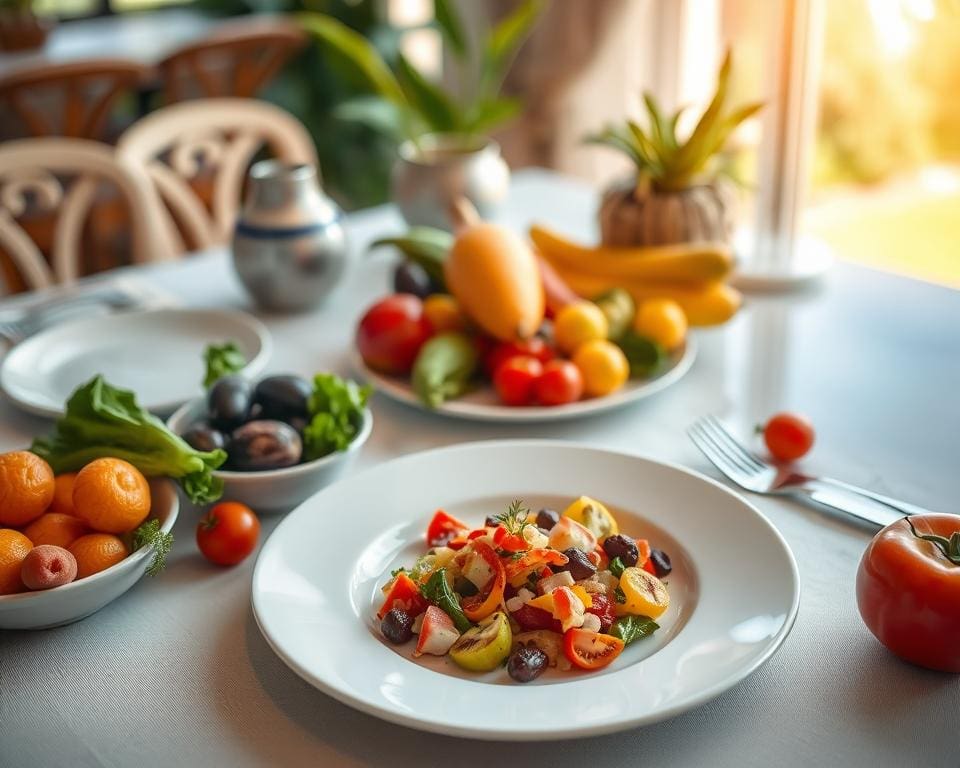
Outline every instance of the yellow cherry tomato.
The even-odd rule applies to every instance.
[[[623,603],[617,603],[616,608],[617,615],[623,615],[627,614],[645,616],[655,619],[664,613],[669,606],[669,596],[665,586],[657,577],[639,567],[629,567],[624,569],[619,581],[619,587],[625,599]]]
[[[451,331],[462,331],[465,327],[465,318],[455,298],[447,294],[431,294],[423,300],[423,312],[436,334]]]
[[[566,306],[558,312],[554,320],[554,338],[557,345],[560,349],[568,354],[573,354],[581,345],[592,340],[606,339],[608,334],[608,321],[602,310],[595,303],[588,301],[577,301]]]
[[[602,503],[586,496],[581,496],[573,502],[564,510],[563,515],[583,525],[589,530],[600,540],[619,533],[618,525],[614,517]]]
[[[638,335],[649,339],[658,343],[666,349],[671,350],[681,346],[685,340],[688,326],[686,315],[680,305],[672,299],[661,298],[647,300],[641,304],[634,319],[633,329]]]
[[[622,387],[629,377],[629,362],[620,348],[611,342],[604,339],[599,339],[586,342],[579,347],[573,357],[573,361],[582,374],[584,381],[584,392],[589,396],[603,396],[611,393]]]

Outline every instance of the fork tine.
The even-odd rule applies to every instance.
[[[767,465],[735,439],[723,424],[715,417],[710,415],[702,419],[705,425],[718,439],[723,445],[728,446],[729,450],[739,457],[753,472],[760,472],[767,468]]]
[[[735,468],[742,475],[747,477],[755,475],[757,471],[752,464],[744,460],[737,452],[731,451],[724,441],[718,436],[713,428],[702,418],[698,424],[703,436],[703,439],[709,442],[716,451],[722,455],[728,464]]]
[[[698,422],[688,428],[687,432],[691,439],[706,457],[712,463],[726,476],[737,484],[742,484],[742,479],[745,475],[744,469],[732,462],[728,454],[717,445],[703,428],[702,422]]]

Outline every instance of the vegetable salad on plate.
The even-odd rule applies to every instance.
[[[410,569],[399,568],[383,587],[384,599],[377,613],[382,635],[398,647],[417,640],[411,655],[448,656],[460,669],[487,673],[505,664],[510,678],[523,683],[535,680],[546,668],[597,670],[606,667],[632,642],[648,636],[660,628],[655,620],[669,608],[667,585],[661,580],[672,571],[669,556],[646,541],[620,532],[616,519],[601,502],[581,495],[560,514],[547,508],[534,513],[517,500],[504,513],[487,517],[482,526],[474,529],[442,510],[435,512],[426,532],[427,551]]]

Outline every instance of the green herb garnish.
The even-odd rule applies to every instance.
[[[93,460],[102,457],[113,457],[128,461],[149,477],[169,477],[177,480],[190,500],[196,504],[208,504],[220,498],[223,488],[223,481],[212,476],[212,470],[222,465],[228,454],[220,449],[209,452],[197,451],[166,427],[163,421],[139,406],[132,392],[112,387],[98,375],[75,391],[67,402],[65,415],[56,422],[54,432],[49,436],[35,439],[29,449],[46,460],[56,474],[78,470]]]
[[[626,615],[617,619],[610,628],[609,634],[619,638],[627,645],[634,641],[650,635],[658,629],[659,625],[647,616]]]
[[[367,401],[372,391],[369,386],[361,386],[351,380],[345,380],[333,374],[319,374],[314,377],[314,390],[307,402],[311,420],[304,430],[304,460],[311,461],[337,451],[344,451],[357,435],[363,423]]]
[[[232,340],[220,345],[209,344],[204,353],[206,371],[203,383],[204,388],[208,388],[221,378],[238,372],[246,366],[247,360],[237,345]]]
[[[530,509],[523,506],[523,501],[519,499],[515,499],[510,504],[506,512],[500,514],[494,517],[498,523],[504,527],[509,534],[522,536],[524,529],[530,524],[527,519],[531,511]]]
[[[615,577],[619,578],[622,574],[625,568],[625,567],[620,557],[619,556],[612,559],[609,564],[608,569]]]
[[[138,550],[143,547],[153,545],[154,549],[154,556],[146,571],[148,575],[155,576],[165,567],[167,554],[171,551],[174,539],[171,532],[165,532],[160,529],[160,522],[156,519],[149,519],[142,524],[133,532],[133,547],[134,551]]]
[[[626,598],[625,594],[622,589],[618,586],[614,592],[615,599],[618,604],[626,604]]]
[[[473,626],[463,612],[456,595],[451,589],[446,579],[446,568],[440,568],[434,572],[426,583],[421,586],[421,592],[426,598],[444,611],[453,621],[459,632],[464,633]]]

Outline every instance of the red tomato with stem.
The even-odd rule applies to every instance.
[[[960,674],[960,515],[928,514],[898,520],[880,531],[868,546],[860,562],[856,584],[858,606],[864,622],[877,639],[895,654],[909,662],[935,670]]]
[[[213,506],[197,525],[196,538],[199,549],[206,559],[218,565],[228,566],[240,563],[255,549],[259,538],[260,524],[254,512],[246,505],[236,502],[222,502]]]
[[[537,358],[530,356],[519,356],[506,359],[496,370],[493,378],[494,386],[500,398],[505,404],[513,406],[521,406],[526,405],[532,400],[535,383],[542,373],[543,367]]]
[[[489,376],[493,377],[499,366],[507,360],[514,357],[535,357],[542,365],[556,357],[553,348],[541,337],[535,336],[530,339],[497,343],[484,357],[484,368]]]
[[[801,415],[784,412],[773,415],[762,428],[763,437],[770,454],[776,459],[782,461],[792,461],[800,458],[809,452],[814,442],[815,435],[813,427],[810,421]]]
[[[583,396],[584,383],[582,374],[577,366],[569,360],[554,360],[547,363],[543,368],[543,372],[535,384],[534,389],[536,400],[544,405],[550,406],[566,404],[579,400]]]
[[[378,302],[368,309],[358,325],[355,339],[357,347],[366,365],[380,372],[396,375],[404,375],[409,373],[422,346],[431,336],[432,328],[424,314],[421,299],[411,294],[395,294]]]

